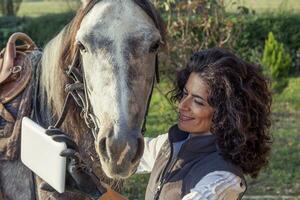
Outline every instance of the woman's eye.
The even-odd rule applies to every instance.
[[[77,42],[77,45],[78,47],[81,52],[86,53],[87,51],[85,47],[81,42]]]
[[[204,106],[205,105],[201,102],[196,100],[193,101],[198,105]]]

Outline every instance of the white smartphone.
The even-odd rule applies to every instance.
[[[66,158],[61,156],[60,157],[60,153],[67,148],[66,144],[62,142],[57,142],[53,140],[51,136],[49,136],[45,133],[46,129],[45,129],[30,119],[26,117],[22,118],[21,135],[21,159],[25,166],[26,166],[37,175],[45,181],[51,186],[58,192],[61,193],[65,191],[65,185],[66,163]]]

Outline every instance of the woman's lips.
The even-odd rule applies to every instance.
[[[187,121],[195,119],[194,118],[181,114],[179,116],[179,120],[182,121]]]

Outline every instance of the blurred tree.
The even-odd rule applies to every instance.
[[[274,36],[272,32],[269,32],[267,40],[265,42],[264,52],[263,54],[262,61],[265,73],[272,79],[272,87],[275,92],[281,92],[283,88],[287,86],[288,82],[288,78],[289,70],[292,64],[292,60],[290,54],[286,51],[285,51],[283,43],[278,42]]]
[[[168,35],[168,46],[166,58],[162,59],[165,63],[163,63],[164,69],[162,69],[167,71],[181,68],[186,62],[192,53],[201,49],[213,47],[224,47],[231,48],[236,44],[236,39],[241,32],[241,22],[247,13],[245,12],[240,12],[233,17],[228,16],[226,12],[224,0],[154,0],[155,6],[160,9],[166,23]]]
[[[22,2],[22,0],[0,0],[0,11],[2,15],[7,16],[15,16],[18,11],[20,6]]]

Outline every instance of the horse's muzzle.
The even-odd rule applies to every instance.
[[[119,137],[117,138],[112,135],[114,134],[110,134],[107,136],[101,138],[99,142],[97,151],[99,155],[102,167],[107,176],[114,178],[127,178],[135,171],[139,161],[143,154],[144,148],[144,140],[142,136],[137,136],[134,134],[129,134],[125,137]]]

